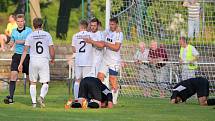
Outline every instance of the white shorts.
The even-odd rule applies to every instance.
[[[45,83],[50,81],[50,75],[49,64],[49,60],[47,59],[36,59],[31,58],[30,60],[29,67],[29,77],[30,81],[35,82],[37,82],[39,78],[39,82],[41,83]]]
[[[92,71],[92,67],[90,66],[75,66],[75,78],[77,79],[81,79],[87,77],[95,75],[94,74]]]
[[[112,64],[114,63],[110,64],[106,62],[108,61],[102,61],[99,68],[99,72],[105,74],[106,76],[109,72],[111,76],[112,74],[110,72],[110,70],[114,71],[115,72],[113,73],[118,73],[120,69],[120,64]],[[116,74],[113,74],[113,76],[114,75]]]

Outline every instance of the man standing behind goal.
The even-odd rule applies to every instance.
[[[118,72],[120,68],[120,63],[121,59],[120,54],[120,50],[123,38],[123,36],[122,32],[117,32],[118,24],[118,19],[116,18],[111,18],[110,21],[110,30],[107,30],[105,34],[105,39],[104,46],[106,47],[104,51],[104,56],[99,70],[98,77],[101,81],[104,81],[105,74],[109,73],[109,80],[111,87],[113,95],[113,104],[115,104],[117,103],[118,87],[117,78]]]
[[[37,100],[41,107],[45,107],[44,100],[45,97],[48,91],[48,87],[49,87],[48,83],[50,80],[49,60],[51,55],[51,63],[54,63],[55,53],[51,35],[49,33],[42,30],[42,23],[43,23],[41,18],[35,18],[33,21],[33,25],[35,29],[35,31],[30,34],[27,38],[25,44],[24,52],[23,52],[20,63],[18,68],[21,72],[22,68],[22,64],[26,56],[28,48],[30,48],[30,59],[29,68],[30,88],[30,93],[32,101],[32,105],[35,109],[36,105],[36,83],[38,79],[38,75],[39,77],[39,82],[42,83],[41,92],[40,91],[40,96]]]
[[[86,41],[85,40],[90,38],[90,32],[87,32],[87,29],[88,25],[87,21],[83,20],[81,20],[79,24],[79,32],[74,35],[72,39],[72,49],[74,54],[75,52],[75,77],[76,79],[74,85],[74,97],[76,101],[78,99],[79,87],[79,86],[81,79],[86,77],[90,75],[91,75],[92,63],[93,60],[92,55],[93,51],[92,46],[92,44],[86,43]]]

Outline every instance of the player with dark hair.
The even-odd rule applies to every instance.
[[[25,26],[25,18],[24,14],[17,14],[16,19],[17,24],[18,26],[17,28],[12,30],[11,37],[12,42],[11,40],[12,45],[15,45],[14,55],[12,57],[11,68],[11,72],[9,88],[9,96],[7,96],[4,100],[5,103],[8,104],[13,104],[13,98],[16,86],[16,82],[18,77],[18,66],[20,62],[22,54],[23,54],[24,46],[27,37],[32,31],[32,29],[28,27]],[[25,59],[23,63],[23,68],[22,72],[25,73],[26,73],[28,79],[29,71],[29,60],[30,58],[28,53],[28,51]]]
[[[197,78],[192,78],[179,82],[173,89],[173,90],[171,98],[171,102],[172,104],[176,104],[180,102],[185,102],[185,101],[196,93],[197,93],[199,104],[203,106],[208,105],[215,105],[215,99],[208,99],[209,93],[209,84],[208,80],[202,77],[195,77]]]
[[[111,108],[113,107],[112,98],[112,94],[110,90],[97,78],[91,77],[87,77],[83,79],[82,79],[80,83],[79,93],[78,98],[79,96],[79,102],[84,101],[82,100],[87,100],[88,104],[87,106],[90,108],[98,108],[102,107],[103,108],[108,107],[106,108]],[[73,103],[72,106],[74,108],[79,108],[84,105],[83,104],[76,102],[77,103]]]
[[[33,21],[33,25],[35,30],[26,38],[25,47],[20,61],[19,68],[18,66],[19,71],[23,70],[23,66],[22,65],[26,56],[28,49],[30,49],[30,59],[29,68],[30,88],[30,93],[32,101],[32,105],[34,109],[36,106],[36,91],[37,93],[36,86],[36,82],[38,81],[38,77],[39,77],[39,81],[42,85],[41,88],[40,95],[37,99],[37,100],[41,107],[45,107],[44,101],[46,94],[47,96],[49,85],[50,79],[49,60],[50,59],[51,59],[51,63],[54,63],[55,54],[54,47],[51,35],[47,32],[42,30],[42,26],[43,22],[41,18],[35,18]]]
[[[104,78],[107,73],[109,73],[109,82],[111,86],[111,90],[113,95],[113,103],[116,104],[117,104],[117,100],[119,89],[118,87],[117,76],[120,69],[121,58],[120,51],[123,39],[123,33],[118,31],[117,29],[119,28],[118,21],[118,19],[116,18],[112,18],[108,21],[110,21],[109,26],[110,28],[104,32],[104,39],[105,37],[104,44],[104,48],[105,46],[103,58],[99,69],[98,75],[97,77],[102,81],[104,81]]]
[[[93,77],[97,77],[97,76],[101,62],[103,55],[104,41],[103,34],[100,30],[99,32],[99,25],[100,23],[98,19],[97,18],[93,18],[90,22],[90,38],[88,38],[84,39],[86,43],[92,44],[93,50],[93,54],[92,52],[93,58],[92,73],[93,73],[92,75]]]

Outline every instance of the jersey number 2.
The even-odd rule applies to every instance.
[[[42,54],[43,52],[43,47],[41,46],[42,44],[41,40],[40,42],[39,40],[36,44],[36,51],[38,54]]]
[[[86,42],[84,41],[80,41],[81,46],[82,45],[79,50],[79,53],[84,53],[85,51],[84,47],[86,46]]]

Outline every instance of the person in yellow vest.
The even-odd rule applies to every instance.
[[[181,76],[182,74],[182,80],[185,80],[190,78],[194,78],[196,77],[195,75],[196,71],[197,73],[198,67],[197,61],[199,57],[199,53],[194,46],[191,45],[187,43],[187,39],[184,37],[180,37],[179,42],[180,46],[181,46],[180,50],[179,59],[179,63],[182,64],[182,71]]]
[[[0,34],[0,41],[1,47],[0,51],[5,51],[5,43],[8,43],[10,41],[10,37],[13,29],[17,28],[17,24],[15,18],[15,16],[14,15],[10,15],[8,20],[9,22],[7,25],[7,27],[5,31],[5,34]]]

